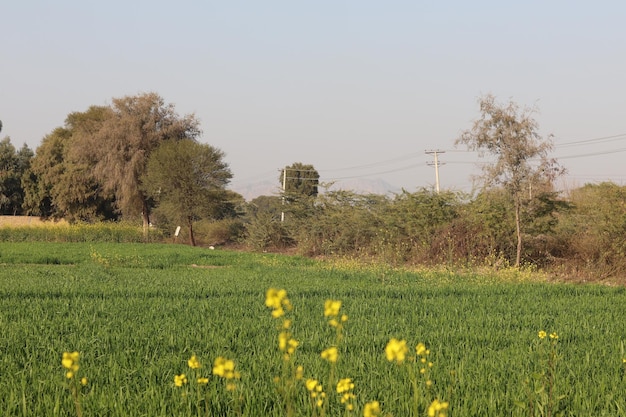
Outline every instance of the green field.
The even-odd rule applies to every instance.
[[[428,395],[450,402],[448,416],[528,416],[532,396],[547,416],[546,394],[551,390],[551,415],[582,416],[626,416],[625,344],[626,340],[626,288],[546,283],[525,279],[506,279],[449,272],[412,272],[268,254],[254,254],[157,244],[0,243],[0,416],[64,416],[77,415],[61,363],[62,352],[80,351],[80,373],[89,379],[79,395],[84,416],[156,416],[213,415],[285,416],[284,405],[273,378],[281,375],[283,363],[277,341],[277,323],[264,303],[267,288],[285,288],[293,305],[291,333],[300,343],[290,362],[304,367],[304,376],[321,380],[328,397],[327,416],[345,415],[333,387],[328,386],[330,366],[319,354],[335,341],[334,329],[328,326],[322,311],[326,299],[342,300],[341,312],[348,315],[334,377],[353,379],[356,408],[351,415],[361,415],[364,403],[378,399],[384,412],[397,417],[410,415],[412,396],[406,368],[386,361],[385,347],[390,338],[406,339],[411,350],[420,341],[430,349],[430,378],[434,383]],[[191,372],[186,361],[195,354],[204,365],[200,372],[209,378],[213,360],[220,355],[234,360],[241,375],[237,388],[238,406],[217,377],[210,378],[208,403],[198,399],[191,383],[181,388],[174,386],[174,375]],[[559,333],[554,383],[537,394],[525,381],[549,368],[540,355],[539,330]],[[292,403],[297,415],[312,415],[303,381],[299,381]]]

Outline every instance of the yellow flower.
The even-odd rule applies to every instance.
[[[216,358],[214,362],[213,371],[212,369],[213,374],[227,379],[231,379],[238,378],[239,374],[234,370],[235,368],[234,361],[225,358],[220,356],[221,357]]]
[[[558,340],[558,334],[555,332],[554,332],[549,335],[550,339],[556,340],[557,338]]]
[[[354,384],[352,382],[351,378],[343,378],[345,379],[340,379],[338,383],[337,384],[337,393],[341,394],[349,391],[354,388]]]
[[[388,343],[385,349],[385,353],[388,361],[392,362],[394,361],[400,365],[405,359],[408,351],[405,340],[400,340],[392,338]]]
[[[64,352],[63,354],[61,363],[64,368],[70,370],[74,373],[80,368],[78,364],[79,360],[79,353],[75,351],[76,352]],[[70,378],[72,377],[67,377]]]
[[[339,313],[342,303],[340,300],[326,300],[324,306],[324,316],[327,317],[335,317],[339,315]]]
[[[303,377],[304,372],[304,368],[301,366],[297,366],[295,376],[296,380],[301,380]]]
[[[269,288],[266,293],[266,300],[265,302],[266,306],[273,309],[272,314],[273,318],[279,318],[285,314],[285,309],[290,310],[292,309],[292,306],[289,300],[288,300],[286,291],[283,289],[277,290],[279,289]]]
[[[437,399],[435,399],[429,406],[427,411],[428,417],[436,417],[434,416],[445,417],[446,415],[444,411],[448,409],[449,405],[447,402],[441,402]]]
[[[416,354],[419,356],[424,356],[428,354],[428,351],[424,343],[418,343],[418,345],[416,347]]]
[[[321,357],[332,363],[336,363],[338,359],[338,348],[333,346],[321,352]]]
[[[200,385],[204,385],[208,384],[209,380],[208,378],[204,377],[199,377],[201,378],[197,378],[197,383]]]
[[[66,378],[68,379],[72,379],[74,375],[74,372],[70,371],[69,370],[66,374]]]
[[[187,378],[185,374],[180,374],[182,375],[175,375],[174,379],[174,383],[176,387],[181,387],[185,384],[187,383]]]
[[[376,417],[380,416],[381,411],[380,407],[380,403],[377,401],[371,401],[373,402],[366,403],[364,407],[363,416],[364,417]]]
[[[231,392],[236,390],[236,384],[232,383],[227,383],[226,386],[226,390]]]
[[[548,334],[544,331],[542,330],[538,332],[538,336],[540,339],[544,339],[547,335]]]
[[[81,385],[86,386],[88,383],[88,379],[86,377],[82,377],[80,381]]]
[[[317,380],[310,378],[305,381],[305,386],[309,392],[314,392],[319,384]]]
[[[201,364],[200,363],[195,355],[192,355],[190,359],[188,360],[188,364],[189,368],[193,369],[197,369],[201,368]]]

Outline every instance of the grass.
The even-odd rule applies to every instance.
[[[0,368],[0,416],[76,416],[60,363],[62,352],[80,351],[81,372],[90,380],[81,395],[84,416],[151,416],[196,415],[174,383],[174,376],[189,371],[186,360],[197,354],[208,377],[212,361],[220,355],[234,360],[242,375],[239,389],[243,416],[285,416],[273,382],[282,361],[277,348],[276,324],[264,304],[266,291],[270,287],[287,289],[293,307],[291,333],[300,343],[292,361],[304,366],[304,376],[326,381],[330,369],[319,353],[333,343],[335,334],[322,315],[325,299],[343,300],[343,311],[348,317],[336,367],[337,378],[353,378],[358,415],[365,402],[378,399],[384,412],[397,416],[409,415],[411,389],[405,372],[385,359],[385,346],[391,338],[406,339],[410,348],[423,341],[431,350],[433,395],[450,402],[449,416],[491,416],[530,415],[516,404],[528,402],[524,381],[536,371],[535,351],[538,331],[559,332],[559,352],[554,391],[563,396],[556,409],[565,415],[626,416],[623,343],[626,338],[626,290],[622,288],[544,283],[513,275],[504,281],[485,276],[403,271],[348,263],[319,262],[304,258],[210,250],[177,245],[101,243],[0,243]],[[231,397],[212,384],[211,415],[233,415]],[[309,415],[304,385],[296,404],[298,415]],[[325,384],[334,412],[337,416],[338,396]]]

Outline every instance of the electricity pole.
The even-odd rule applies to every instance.
[[[282,197],[282,204],[284,207],[285,203],[286,181],[286,179],[287,167],[285,167],[283,171],[282,191],[283,196]],[[281,213],[281,222],[284,222],[285,215],[284,210]]]
[[[435,168],[436,188],[436,192],[438,195],[440,191],[439,170],[439,166],[444,164],[439,162],[438,157],[439,154],[445,153],[445,151],[439,150],[428,150],[424,152],[427,154],[432,154],[434,157],[434,162],[429,162],[428,165],[436,167]]]

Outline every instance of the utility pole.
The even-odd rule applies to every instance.
[[[438,157],[439,154],[445,153],[445,151],[439,150],[428,150],[424,152],[427,154],[432,154],[434,157],[434,162],[429,162],[428,165],[436,167],[435,168],[436,188],[436,192],[438,195],[440,191],[439,170],[439,166],[444,164],[439,162]]]
[[[287,167],[285,167],[283,171],[282,191],[282,204],[284,207],[285,203],[286,181],[286,179]],[[285,215],[284,210],[281,213],[281,222],[284,222]]]

